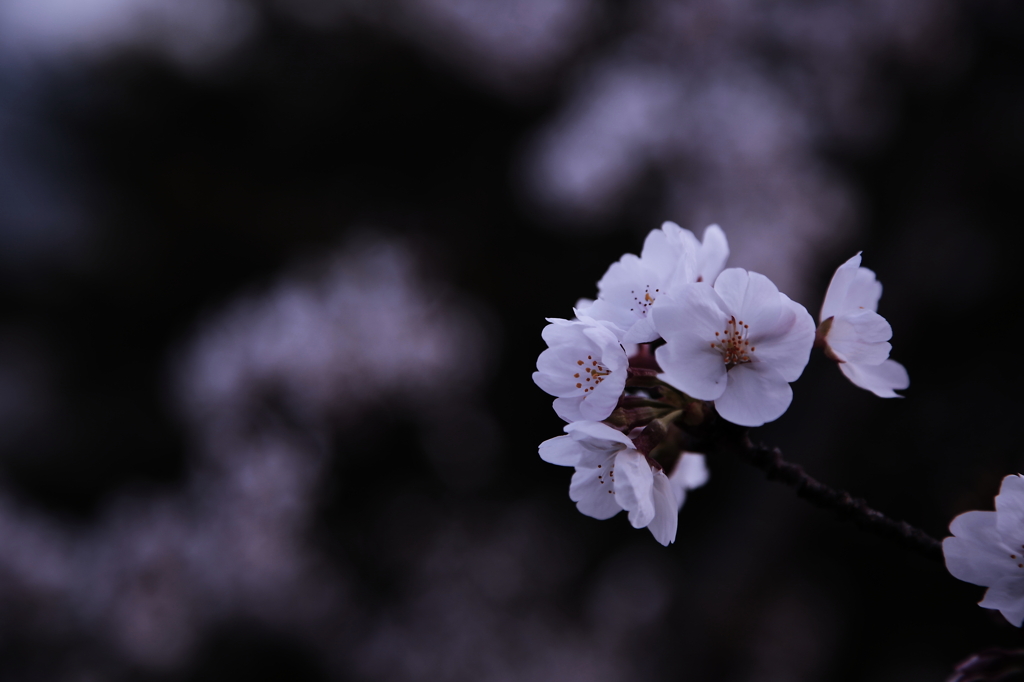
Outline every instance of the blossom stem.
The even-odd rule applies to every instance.
[[[779,449],[752,442],[746,429],[737,429],[730,427],[712,438],[709,449],[737,455],[765,472],[769,480],[777,480],[795,489],[799,496],[820,507],[836,511],[840,516],[850,519],[861,529],[892,540],[929,558],[940,562],[944,561],[941,542],[919,529],[903,521],[897,521],[868,506],[865,500],[854,497],[845,491],[833,489],[808,475],[801,466],[785,461]]]

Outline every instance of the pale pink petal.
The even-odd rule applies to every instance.
[[[1020,548],[1024,552],[1024,478],[1018,475],[1007,475],[1002,481],[999,494],[995,497],[995,506],[997,513],[997,527],[1002,539],[1014,549]]]
[[[679,505],[672,484],[661,470],[653,474],[652,496],[654,508],[654,517],[647,526],[656,540],[665,547],[674,541],[677,533]]]
[[[594,299],[579,298],[573,308],[577,318],[581,315],[588,315],[587,310],[595,303]]]
[[[905,368],[899,362],[889,359],[878,365],[857,365],[849,362],[840,364],[839,368],[848,379],[857,386],[870,391],[879,397],[888,398],[895,398],[902,397],[893,391],[909,388],[909,376]]]
[[[537,371],[533,373],[532,378],[536,385],[550,395],[557,395],[562,392],[565,385],[563,381],[555,374]]]
[[[561,345],[577,343],[579,337],[579,328],[583,324],[577,320],[568,320],[557,318],[546,318],[550,324],[546,325],[542,330],[541,335],[546,344],[551,347]]]
[[[682,229],[672,223],[665,223],[662,229],[651,230],[646,237],[640,256],[641,261],[662,277],[668,277],[674,269],[678,249],[670,244],[673,236],[663,228],[668,225],[674,226],[677,230]]]
[[[856,272],[850,284],[843,304],[844,312],[861,309],[876,311],[882,292],[882,284],[877,281],[875,273],[868,268],[860,267]]]
[[[598,321],[588,316],[583,316],[582,321],[588,323],[580,329],[582,336],[591,342],[597,347],[606,350],[610,348],[614,348],[618,351],[618,340],[616,334]]]
[[[571,397],[567,398],[561,397],[553,400],[553,409],[560,418],[567,422],[574,422],[581,421],[586,419],[580,409],[583,402],[583,397]]]
[[[704,282],[711,283],[715,281],[724,268],[730,252],[727,239],[722,229],[716,223],[706,228],[703,237],[703,243],[699,253],[698,264],[699,275]]]
[[[713,400],[719,397],[726,388],[726,367],[721,353],[715,346],[715,332],[723,329],[726,316],[722,309],[722,301],[710,286],[702,283],[695,283],[686,290],[677,305],[666,304],[655,309],[655,322],[667,343],[656,349],[655,354],[660,367],[664,370],[661,378],[690,396],[703,400]]]
[[[996,526],[996,512],[972,511],[957,516],[950,525],[950,530],[955,536],[945,538],[942,544],[946,567],[952,575],[960,580],[978,585],[990,586],[1016,569],[1016,563],[1024,563],[1010,558],[1010,554],[1014,554],[1001,539]],[[1024,556],[1016,553],[1017,558]]]
[[[605,322],[613,326],[619,338],[637,322],[637,317],[627,308],[604,299],[598,299],[586,309],[586,315],[601,322]]]
[[[744,426],[755,427],[774,420],[781,416],[788,408],[792,400],[792,390],[788,382],[767,363],[756,362],[736,366],[728,372],[728,385],[722,396],[715,401],[715,407],[721,416],[732,423]]]
[[[582,366],[577,363],[581,361],[586,361],[588,355],[593,355],[596,349],[589,349],[585,346],[578,346],[562,345],[547,349],[540,354],[537,361],[538,372],[533,375],[535,383],[543,390],[549,394],[562,397],[573,395],[583,396],[583,388],[574,386],[581,381],[573,376]]]
[[[845,311],[845,301],[851,284],[855,278],[861,262],[861,252],[858,253],[840,266],[833,276],[825,296],[819,321],[823,321]]]
[[[730,316],[726,304],[714,289],[706,283],[695,283],[681,292],[679,296],[666,298],[653,307],[653,313],[655,326],[666,341],[670,341],[673,337],[682,333],[691,333],[710,341],[716,338],[715,332],[722,332]]]
[[[803,306],[781,293],[777,295],[782,310],[773,327],[751,325],[749,339],[751,346],[751,355],[760,362],[769,364],[788,382],[796,381],[801,375],[809,360],[815,337],[815,327],[813,319]]]
[[[617,501],[614,491],[610,473],[613,469],[612,463],[615,459],[609,456],[608,461],[609,465],[601,469],[593,468],[577,468],[573,476],[570,487],[570,499],[577,503],[578,510],[588,516],[601,520],[609,518],[618,513],[623,508]]]
[[[727,386],[726,366],[720,352],[703,344],[700,339],[684,337],[656,349],[655,355],[658,363],[665,371],[658,377],[688,395],[699,400],[714,400],[721,396]]]
[[[738,321],[749,327],[751,335],[758,334],[773,335],[777,333],[777,326],[784,309],[778,288],[764,275],[739,268],[730,268],[723,271],[715,281],[714,290],[725,303],[725,310],[736,317]]]
[[[660,335],[656,329],[648,311],[648,315],[638,321],[623,334],[621,338],[622,342],[632,344],[647,343],[658,339]]]
[[[593,302],[589,307],[583,310],[576,307],[573,308],[574,315],[576,315],[577,320],[586,324],[583,329],[591,327],[600,327],[607,331],[617,340],[623,332],[621,327],[605,319],[597,319],[589,314],[593,307]]]
[[[575,439],[580,440],[588,439],[610,441],[626,448],[635,449],[634,443],[624,434],[605,423],[597,421],[579,421],[565,426],[564,430]]]
[[[602,341],[599,346],[600,362],[606,369],[612,372],[615,376],[606,376],[605,381],[614,381],[621,380],[624,386],[626,373],[629,363],[629,356],[621,343],[616,340],[614,334],[609,334],[607,338]]]
[[[630,523],[635,529],[647,526],[653,518],[655,512],[652,498],[653,474],[647,458],[635,451],[621,451],[615,456],[614,471],[614,484],[616,500],[621,507],[629,512]]]
[[[699,243],[691,232],[680,227],[671,221],[666,221],[660,229],[652,230],[646,238],[640,259],[662,278],[661,283],[667,283],[677,270],[682,269],[692,275],[692,281],[696,281],[696,256]]]
[[[599,299],[588,309],[588,313],[598,319],[608,320],[627,333],[638,322],[645,319],[650,311],[650,307],[663,290],[663,282],[670,274],[659,273],[633,254],[626,254],[617,262],[612,264],[598,283]],[[639,332],[632,337],[630,342],[645,342],[654,340],[657,336],[639,341],[633,337],[642,336]]]
[[[1024,621],[1024,568],[1020,573],[1002,578],[987,590],[983,600],[978,604],[984,608],[995,609],[999,610],[1006,620],[1018,628]]]
[[[579,407],[580,412],[586,420],[595,421],[600,421],[609,417],[616,408],[624,386],[624,381],[607,381],[611,377],[606,377],[606,381],[602,382],[598,387],[585,395]],[[618,372],[619,376],[625,377],[625,372]]]
[[[840,360],[857,364],[875,365],[880,364],[889,356],[891,346],[888,342],[892,335],[892,328],[886,320],[875,312],[866,309],[851,313],[846,313],[835,316],[824,341]]]
[[[566,435],[556,437],[542,442],[539,447],[539,456],[546,462],[562,466],[576,466],[579,461],[582,448],[572,437]]]

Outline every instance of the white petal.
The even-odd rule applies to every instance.
[[[601,421],[610,416],[615,409],[622,392],[623,382],[618,383],[605,381],[583,398],[579,406],[579,410],[584,419],[592,421]]]
[[[788,382],[796,381],[801,375],[809,360],[815,337],[815,328],[813,319],[803,306],[780,293],[781,311],[773,327],[751,326],[749,338],[751,345],[752,355],[762,362],[770,365]]]
[[[598,321],[611,325],[617,332],[618,339],[637,322],[637,318],[629,309],[603,299],[599,299],[586,309],[586,315]]]
[[[703,340],[683,337],[656,349],[655,354],[657,362],[666,371],[658,377],[689,396],[702,400],[714,400],[721,396],[727,388],[726,366],[719,351],[704,345]]]
[[[756,362],[737,366],[728,371],[728,384],[724,393],[715,402],[716,409],[723,418],[738,425],[754,427],[776,419],[784,413],[792,401],[792,390],[787,381],[767,363]]]
[[[578,346],[560,345],[545,350],[539,356],[537,362],[538,372],[534,373],[533,378],[536,384],[547,393],[560,397],[575,395],[584,396],[582,389],[575,386],[580,380],[572,376],[579,371],[578,361],[594,354],[594,349]]]
[[[632,254],[626,254],[617,262],[612,264],[598,283],[599,299],[603,298],[617,304],[625,304],[629,308],[637,289],[642,289],[650,285],[652,295],[655,288],[659,287],[662,275]]]
[[[857,365],[849,362],[840,364],[839,368],[848,379],[857,386],[870,391],[881,398],[893,398],[902,397],[893,391],[909,387],[909,377],[905,368],[899,362],[889,359],[878,365]]]
[[[709,478],[709,472],[706,465],[705,456],[701,454],[684,452],[678,461],[675,468],[669,477],[676,495],[677,503],[681,509],[685,500],[687,490],[703,486]]]
[[[660,336],[654,325],[649,313],[646,317],[638,321],[624,333],[621,339],[623,343],[628,343],[635,344],[651,342],[658,339]]]
[[[834,274],[826,293],[823,304],[819,321],[822,321],[846,311],[844,307],[847,294],[861,262],[861,251],[838,267]]]
[[[957,516],[950,525],[950,531],[956,536],[944,538],[942,545],[947,569],[957,579],[977,585],[990,586],[1013,571],[1016,567],[1012,560],[1009,555],[1013,552],[1001,541],[996,525],[996,512],[972,511]]]
[[[667,343],[656,349],[655,354],[660,367],[664,370],[661,378],[690,396],[703,400],[714,400],[722,394],[727,385],[726,368],[721,352],[714,347],[715,332],[724,329],[724,323],[727,316],[723,310],[721,300],[710,286],[702,283],[695,283],[688,288],[677,305],[666,304],[655,308],[655,323]]]
[[[626,254],[617,263],[613,263],[598,284],[600,294],[598,300],[588,309],[588,313],[600,319],[608,320],[627,333],[639,321],[646,319],[651,305],[662,292],[664,282],[670,276],[659,272],[632,254]],[[644,338],[642,342],[653,341],[654,338]],[[641,342],[632,338],[631,342]]]
[[[577,320],[566,320],[558,318],[546,318],[549,323],[541,332],[542,338],[548,346],[553,346],[576,343],[579,339],[581,322]]]
[[[689,273],[694,281],[696,280],[696,259],[699,243],[692,233],[671,222],[665,222],[660,229],[652,230],[647,236],[641,255],[641,261],[660,277],[662,283],[667,283],[675,274],[681,268]]]
[[[623,433],[604,423],[597,421],[579,421],[565,426],[564,430],[576,440],[583,441],[607,441],[610,447],[617,446],[616,449],[623,448],[635,449],[633,442]]]
[[[997,527],[1002,540],[1015,549],[1020,548],[1024,551],[1024,478],[1018,475],[1009,475],[1003,478],[999,493],[994,500],[997,514]]]
[[[695,283],[681,292],[679,296],[666,298],[653,307],[654,324],[665,340],[670,341],[674,336],[688,332],[714,340],[716,331],[721,332],[730,316],[726,304],[714,289],[706,283]]]
[[[560,418],[567,422],[574,422],[586,420],[580,409],[583,402],[583,397],[556,398],[553,402],[553,409]]]
[[[978,604],[984,608],[998,609],[1010,623],[1019,628],[1024,620],[1024,568],[1021,573],[1005,577],[1000,580],[986,591],[985,598]]]
[[[564,466],[575,466],[579,461],[582,448],[571,436],[559,436],[540,443],[539,454],[542,460],[554,464]]]
[[[613,488],[611,476],[613,458],[607,459],[608,465],[600,469],[578,467],[573,476],[570,487],[570,499],[577,503],[577,507],[582,514],[601,520],[609,518],[620,512],[621,507],[616,498]]]
[[[678,510],[681,505],[678,502],[672,484],[661,470],[653,474],[652,496],[654,508],[654,517],[647,526],[657,541],[665,546],[675,541],[678,523]]]
[[[716,223],[706,228],[703,237],[703,241],[698,260],[698,270],[702,281],[710,283],[715,281],[724,268],[730,252],[727,240],[723,230]]]
[[[615,456],[614,473],[615,496],[619,506],[628,511],[631,525],[635,528],[646,527],[654,517],[654,505],[652,497],[653,474],[647,458],[635,451],[621,451]]]
[[[764,275],[739,268],[730,268],[723,271],[715,281],[714,290],[725,302],[726,311],[736,316],[737,320],[749,326],[751,335],[760,334],[776,335],[780,316],[783,314],[783,300],[776,286]]]
[[[857,364],[878,365],[888,358],[891,346],[887,341],[892,337],[892,330],[888,322],[875,312],[866,309],[851,313],[846,313],[835,316],[827,334],[825,340],[828,345],[841,360]]]
[[[856,271],[853,279],[848,288],[843,306],[846,311],[861,309],[877,311],[878,302],[882,293],[882,284],[877,281],[875,273],[868,268],[860,267]]]
[[[566,369],[570,370],[569,377],[577,365],[577,361],[585,358],[588,354],[592,354],[593,344],[580,333],[574,343],[563,343],[554,345],[546,349],[538,356],[537,367],[540,372],[556,376],[565,373]]]

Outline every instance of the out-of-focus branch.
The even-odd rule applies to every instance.
[[[953,676],[949,677],[948,682],[996,682],[1000,680],[1008,680],[1010,675],[1024,671],[1024,650],[1008,650],[996,648],[992,648],[971,656],[956,666]]]

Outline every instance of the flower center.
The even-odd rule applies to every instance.
[[[590,392],[596,388],[596,385],[601,383],[605,377],[613,373],[596,360],[589,354],[586,360],[577,360],[577,364],[580,368],[580,371],[574,373],[573,377],[576,381],[575,386],[577,389],[584,388],[584,393]]]
[[[655,302],[655,294],[660,293],[660,288],[651,289],[649,284],[642,290],[631,290],[634,299],[634,303],[630,310],[645,316],[649,307]]]
[[[751,345],[748,337],[750,327],[741,320],[737,321],[734,315],[727,320],[723,332],[715,332],[715,340],[711,342],[710,346],[722,353],[723,361],[727,365],[727,370],[737,365],[753,362],[750,354],[757,349]]]

